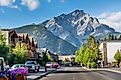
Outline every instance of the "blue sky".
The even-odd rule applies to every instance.
[[[55,16],[57,16],[63,13],[68,13],[74,10],[78,9],[83,10],[87,13],[88,13],[93,16],[95,16],[99,18],[100,22],[105,23],[113,27],[118,30],[119,30],[120,27],[118,26],[121,26],[121,19],[119,18],[121,15],[121,0],[0,0],[0,26],[3,28],[9,28],[18,27],[27,24],[36,23],[40,23]],[[115,24],[111,24],[114,22],[115,22]],[[113,15],[113,19],[111,18]],[[116,20],[113,20],[114,19]]]

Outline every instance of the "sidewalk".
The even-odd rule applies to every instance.
[[[119,73],[121,74],[121,68],[101,68],[91,69],[84,67],[81,68],[91,71],[94,70],[102,70],[114,72]]]
[[[120,73],[121,75],[121,68],[110,68],[105,70],[115,72],[117,73]]]
[[[36,80],[49,74],[50,73],[54,72],[56,70],[54,69],[48,69],[48,71],[46,73],[43,68],[42,70],[41,68],[40,72],[36,73],[29,73],[29,76],[27,76],[27,80]]]

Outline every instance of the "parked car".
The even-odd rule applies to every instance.
[[[27,61],[25,64],[27,68],[28,66],[29,73],[30,71],[39,72],[40,66],[36,61]]]
[[[65,61],[64,66],[68,66],[68,67],[72,66],[71,62],[66,62]]]
[[[52,64],[52,68],[60,68],[60,65],[57,63],[55,62]]]
[[[7,71],[10,72],[12,74],[21,74],[28,75],[28,68],[24,65],[26,64],[15,64]]]
[[[58,63],[54,62],[47,62],[46,65],[47,68],[59,68],[60,66]]]
[[[24,65],[26,64],[14,64],[10,69],[22,68],[28,68]]]
[[[0,57],[0,73],[3,69],[4,71],[5,63],[4,58],[2,57]]]
[[[52,62],[47,62],[46,65],[47,68],[52,68]]]
[[[5,71],[6,70],[9,70],[11,68],[9,67],[11,66],[8,65],[4,66]]]

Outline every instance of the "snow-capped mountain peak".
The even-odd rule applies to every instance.
[[[97,33],[97,27],[98,27],[102,26],[102,24],[100,24],[97,18],[95,18],[91,17],[88,13],[86,13],[82,10],[76,10],[68,14],[62,14],[59,16],[55,17],[51,19],[45,24],[44,24],[46,28],[50,31],[56,36],[60,37],[61,39],[65,40],[70,43],[77,47],[79,47],[84,40],[88,38],[87,37],[91,34],[95,34],[96,31]],[[111,32],[109,28],[109,31],[107,31],[107,29],[106,30],[106,33],[107,32]],[[107,26],[108,25],[104,26],[104,24],[103,27],[107,28]],[[105,30],[104,28],[103,30],[104,30]],[[104,33],[105,31],[103,31]]]
[[[115,31],[115,30],[107,25],[103,24],[100,23],[97,18],[93,17],[87,13],[86,13],[82,10],[76,10],[70,13],[66,14],[65,13],[60,15],[56,17],[54,17],[37,25],[27,25],[20,28],[16,29],[18,32],[25,33],[25,32],[32,36],[34,36],[39,48],[46,48],[50,50],[51,52],[56,53],[54,52],[58,53],[58,52],[62,54],[74,54],[74,53],[87,39],[89,35],[93,35],[97,38],[102,38],[100,37],[109,34],[109,33],[114,34],[120,34],[116,32]],[[32,34],[33,33],[35,34]]]

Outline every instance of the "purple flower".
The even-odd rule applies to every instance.
[[[13,75],[28,75],[28,69],[23,67],[19,68],[18,68],[10,70],[10,74]]]

